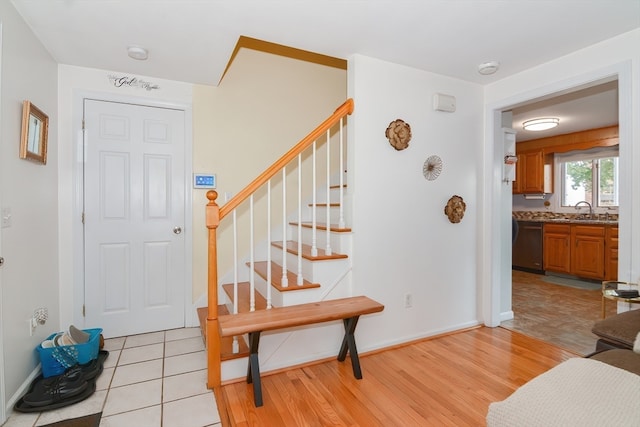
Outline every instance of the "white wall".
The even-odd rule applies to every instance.
[[[60,236],[59,240],[60,264],[60,326],[67,329],[70,323],[82,328],[83,322],[81,309],[83,298],[82,265],[82,227],[80,219],[81,193],[81,124],[82,114],[81,95],[91,94],[98,99],[125,100],[135,100],[142,104],[181,106],[187,109],[187,118],[189,118],[192,100],[192,85],[187,83],[159,79],[127,73],[64,65],[59,65],[59,137],[60,143],[58,151],[59,163],[59,224]],[[159,86],[157,90],[147,90],[138,86],[123,86],[117,87],[109,77],[111,75],[135,77],[140,80]],[[192,205],[189,200],[186,206]],[[186,196],[191,197],[188,190]],[[185,171],[190,174],[190,168]],[[189,150],[187,158],[191,155]]]
[[[479,202],[478,191],[478,178],[483,139],[483,90],[479,85],[394,64],[356,54],[349,62],[349,96],[355,99],[355,109],[349,123],[348,191],[353,193],[354,254],[353,271],[355,293],[366,295],[386,305],[382,315],[364,317],[359,328],[359,342],[364,346],[382,346],[477,324],[480,320],[478,312],[477,245]],[[393,149],[385,137],[386,127],[397,118],[411,124],[412,138],[407,149],[400,151]],[[464,219],[458,224],[450,223],[444,212],[445,204],[453,194],[463,197],[467,205]],[[444,165],[441,175],[436,181],[427,181],[422,174],[423,162],[433,154],[440,156]],[[432,97],[436,92],[456,96],[457,112],[449,113],[432,110]],[[408,293],[413,295],[413,308],[404,308],[404,296]]]
[[[485,175],[493,173],[500,167],[498,151],[491,137],[495,123],[495,112],[521,102],[587,84],[615,75],[619,76],[621,187],[619,261],[619,280],[640,281],[640,196],[640,170],[634,166],[640,163],[640,90],[640,30],[634,30],[491,84],[486,87],[487,123],[487,171]],[[483,241],[483,252],[489,254],[487,268],[482,272],[485,286],[483,293],[485,299],[494,299],[511,290],[504,288],[512,284],[490,280],[498,271],[503,273],[512,266],[499,263],[500,251],[510,244],[510,237],[504,233],[492,233],[498,228],[505,229],[505,222],[510,221],[511,213],[510,203],[503,203],[504,198],[510,198],[512,193],[498,189],[486,183],[483,190],[486,194],[483,201],[487,207],[483,227],[488,237],[500,235],[500,243],[496,247],[489,237]],[[511,302],[502,298],[499,309],[501,313],[509,311]],[[497,308],[492,313],[493,318],[499,315]],[[500,218],[500,224],[493,223],[493,218]]]
[[[5,382],[2,405],[13,402],[21,385],[37,366],[38,360],[35,349],[39,342],[58,329],[59,319],[58,301],[59,295],[57,230],[58,199],[57,76],[57,65],[17,13],[10,2],[1,1],[0,6],[0,19],[2,23],[2,82],[0,150],[0,178],[3,208],[11,208],[11,227],[1,229],[2,249],[5,264],[0,271],[2,278],[1,320]],[[49,116],[48,156],[46,166],[19,158],[23,100],[29,100]],[[45,325],[37,328],[34,335],[30,337],[28,320],[37,307],[48,307],[49,320]]]

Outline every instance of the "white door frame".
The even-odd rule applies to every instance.
[[[73,256],[73,321],[75,325],[84,325],[83,307],[84,301],[84,245],[83,226],[81,220],[83,209],[83,152],[82,148],[83,138],[82,122],[83,116],[83,103],[86,98],[97,100],[133,104],[144,106],[176,109],[184,111],[185,117],[185,151],[184,155],[185,187],[184,191],[185,197],[185,220],[183,229],[185,246],[184,302],[185,326],[197,325],[197,316],[192,301],[192,244],[193,234],[192,227],[193,219],[192,208],[193,190],[191,185],[193,169],[192,164],[192,146],[193,142],[192,119],[192,106],[181,102],[176,102],[169,100],[160,100],[138,97],[123,96],[115,94],[89,91],[80,91],[74,93],[73,108],[74,152],[73,181],[73,214],[75,219],[72,226]]]
[[[2,327],[0,327],[0,425],[6,421],[5,394],[4,358],[3,356],[4,352],[3,347],[3,336]],[[3,29],[2,22],[0,19],[0,95],[2,92],[1,88],[2,52],[2,39]],[[0,271],[0,301],[4,301],[2,297],[2,288],[1,284],[2,280],[2,274]],[[2,184],[0,181],[0,206],[2,206]],[[1,248],[2,248],[1,240],[2,235],[0,231],[0,256],[2,256]],[[0,129],[2,125],[1,108],[0,109]],[[0,303],[0,318],[2,318],[2,304]]]
[[[639,152],[633,146],[632,68],[630,60],[619,63],[550,84],[489,104],[485,106],[485,145],[482,174],[483,210],[479,224],[479,229],[481,233],[479,257],[479,276],[482,282],[481,305],[484,324],[488,326],[499,326],[501,314],[501,288],[507,285],[500,280],[511,266],[503,263],[502,251],[511,241],[511,226],[503,227],[504,222],[510,221],[511,213],[503,211],[504,185],[501,180],[504,152],[499,139],[495,138],[496,132],[502,127],[501,118],[503,110],[539,97],[566,91],[611,77],[617,77],[618,85],[620,164],[620,203],[619,280],[630,281],[638,277],[638,271],[634,270],[633,258],[640,250],[640,242],[632,242],[631,230],[637,221],[634,214],[640,200],[632,200],[632,193],[639,194],[634,182],[638,177],[632,167]]]

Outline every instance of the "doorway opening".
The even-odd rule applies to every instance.
[[[510,277],[509,289],[500,288],[508,293],[511,300],[511,318],[506,319],[501,309],[501,326],[512,329],[557,345],[578,354],[586,355],[595,350],[596,337],[590,332],[593,323],[601,318],[602,302],[598,279],[589,278],[583,282],[594,285],[581,289],[571,286],[572,275],[548,281],[549,272],[545,271],[544,256],[539,257],[542,265],[537,268],[526,268],[512,269],[512,265],[501,265],[502,278]],[[628,116],[620,117],[619,74],[615,74],[534,99],[524,101],[501,109],[503,118],[511,119],[511,126],[517,130],[516,142],[529,141],[530,147],[538,137],[531,133],[522,130],[522,121],[536,117],[562,117],[567,125],[562,129],[556,129],[554,134],[570,134],[584,130],[614,126],[625,126]],[[572,211],[562,206],[560,194],[561,188],[558,176],[559,171],[555,171],[555,183],[550,194],[542,194],[527,198],[520,194],[512,196],[510,213],[505,207],[507,203],[503,203],[503,221],[510,221],[514,211],[537,223],[541,239],[543,223]],[[620,177],[631,177],[630,160],[625,142],[629,144],[621,131],[619,140],[620,152]],[[621,188],[620,211],[625,212],[630,204],[628,188]],[[620,248],[620,259],[629,260],[628,253],[622,254],[631,248],[622,244]],[[594,213],[614,212],[609,209],[599,208]],[[502,256],[502,263],[513,261],[512,257]],[[607,311],[615,313],[616,307],[612,305],[606,307]],[[502,246],[512,241],[502,238]],[[536,242],[544,252],[543,242]],[[510,248],[502,247],[504,252],[511,252]],[[615,209],[615,219],[619,211]]]

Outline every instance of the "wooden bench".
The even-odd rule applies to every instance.
[[[225,315],[218,317],[221,337],[249,334],[249,345],[250,351],[247,375],[247,383],[253,383],[254,401],[256,408],[263,405],[259,366],[258,351],[259,341],[261,332],[339,320],[343,320],[345,333],[340,350],[337,357],[338,361],[344,361],[348,350],[354,374],[357,379],[361,379],[362,375],[355,340],[354,333],[358,319],[361,315],[381,312],[385,307],[381,304],[364,296],[359,296],[290,306],[230,315]]]

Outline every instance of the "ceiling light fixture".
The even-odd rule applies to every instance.
[[[146,60],[148,57],[148,50],[142,47],[138,46],[130,46],[127,48],[128,56],[130,57],[137,60]]]
[[[537,118],[523,122],[523,129],[530,131],[541,131],[550,129],[558,126],[559,122],[559,118]]]
[[[478,68],[478,72],[483,75],[489,75],[493,74],[499,69],[500,63],[496,61],[489,61],[491,62],[486,62],[479,65]]]

